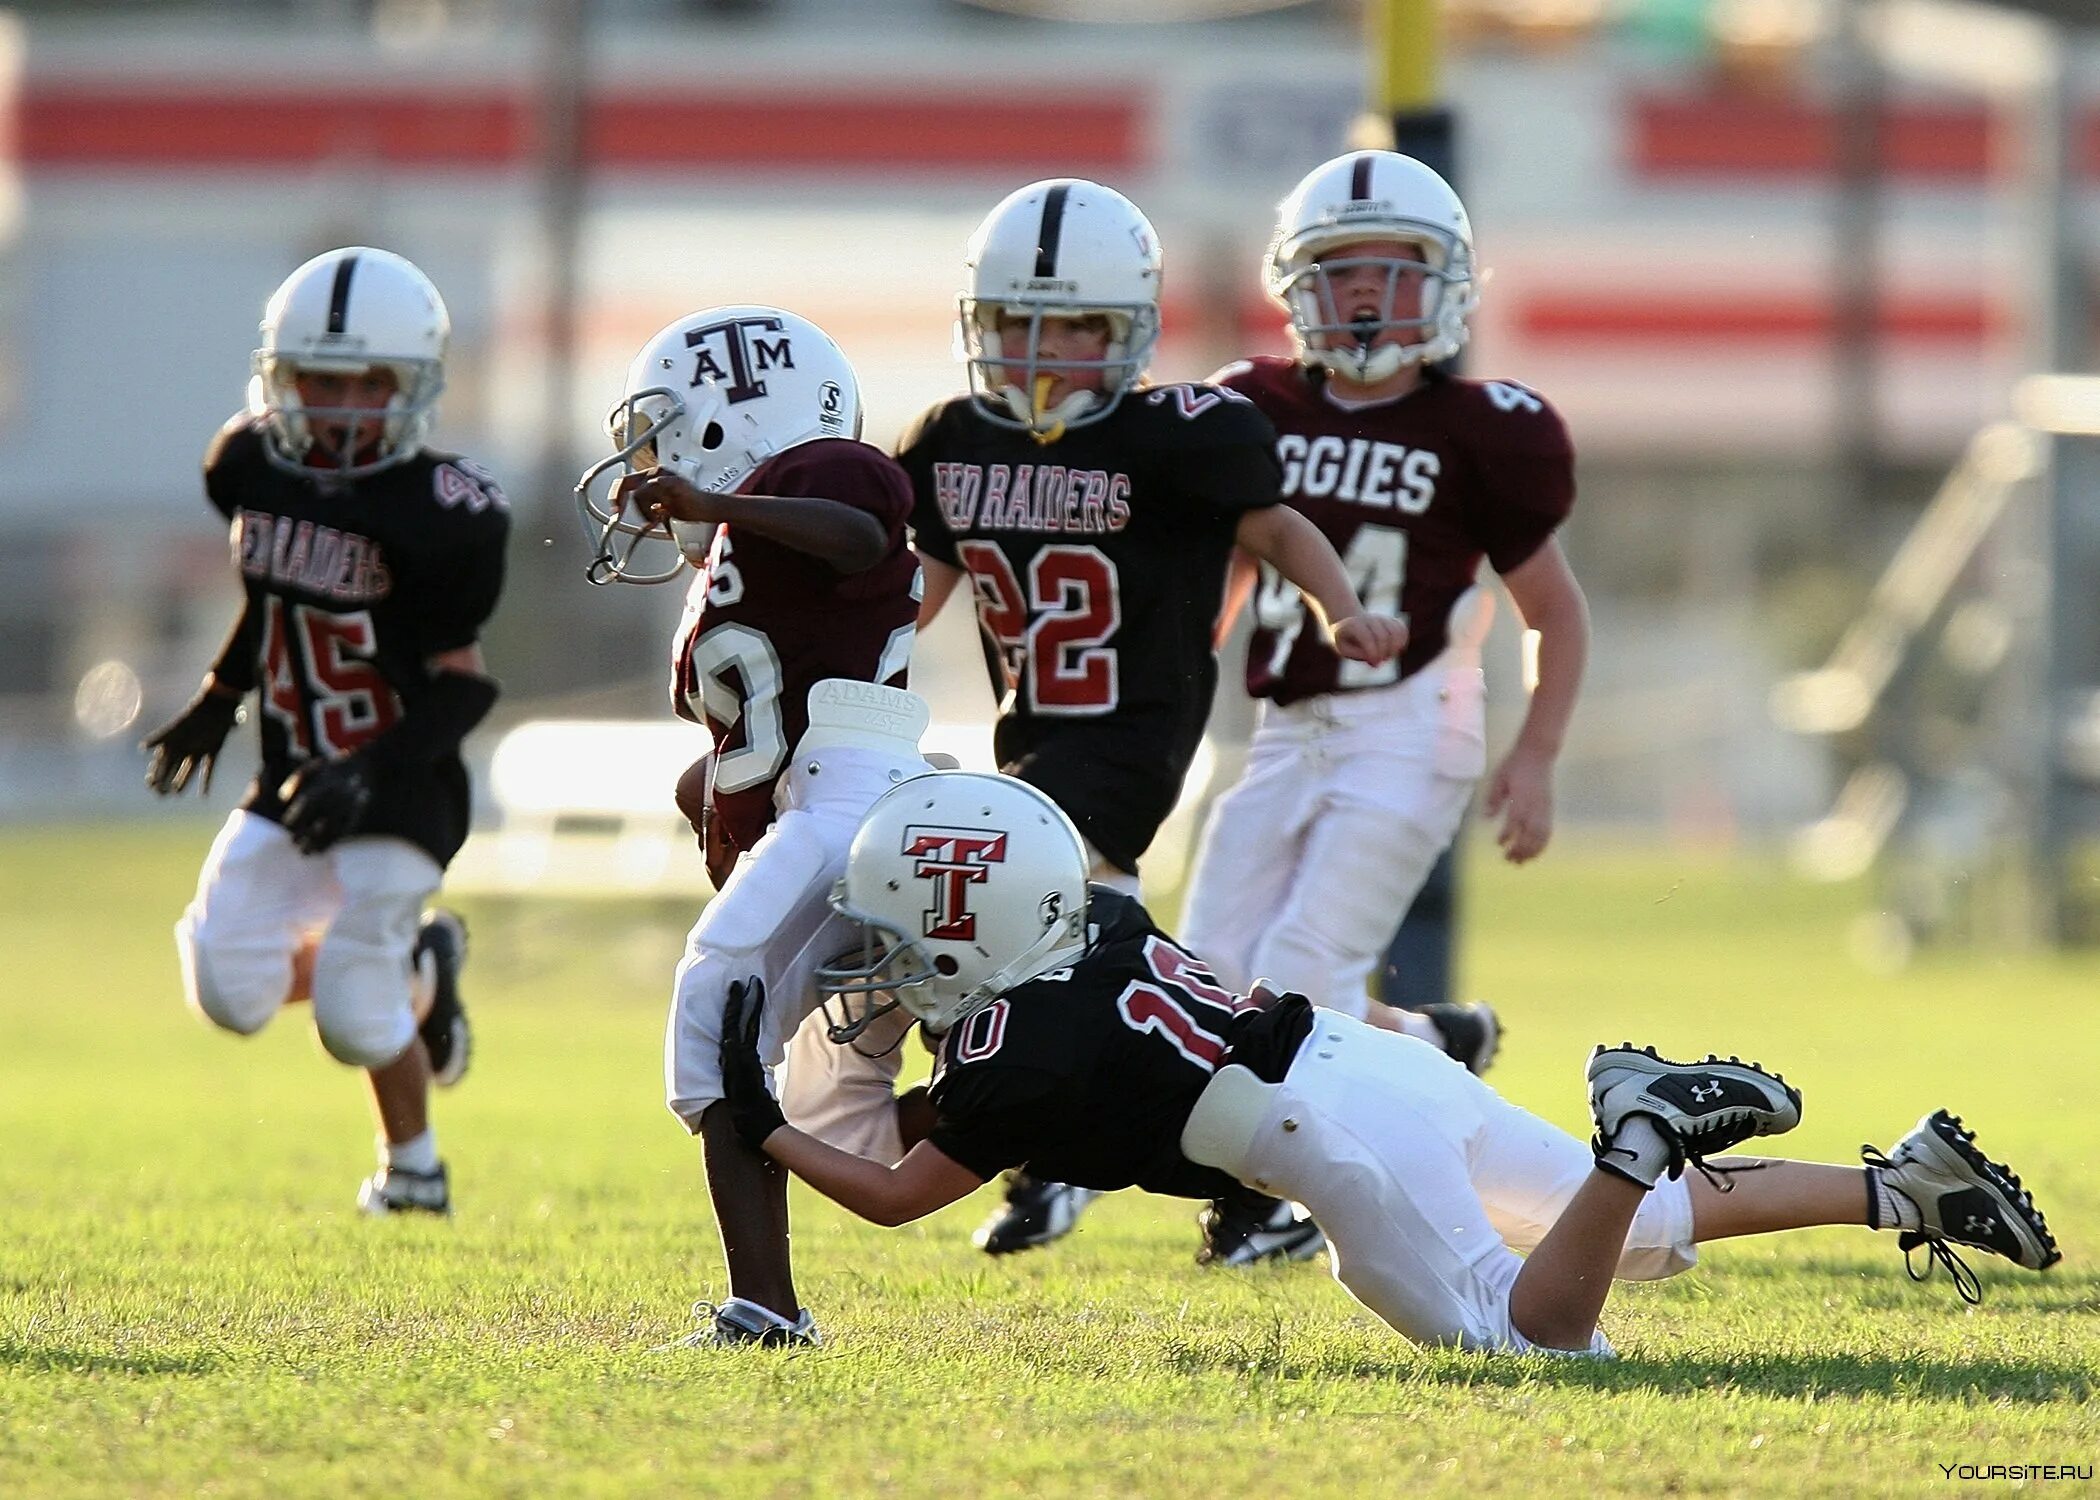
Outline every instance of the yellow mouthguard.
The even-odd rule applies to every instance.
[[[1033,396],[1033,406],[1038,423],[1047,414],[1048,396],[1058,377],[1050,374],[1037,374]],[[1060,439],[1066,430],[1065,423],[1060,420],[1055,422],[1047,429],[1037,427],[1031,429],[1031,434],[1040,445],[1047,445]]]

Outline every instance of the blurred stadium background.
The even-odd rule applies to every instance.
[[[1041,175],[1098,176],[1148,209],[1168,249],[1166,377],[1187,378],[1285,341],[1256,277],[1276,198],[1392,99],[1393,17],[1440,41],[1425,66],[1457,118],[1457,175],[1491,272],[1470,368],[1530,382],[1562,406],[1578,439],[1583,495],[1566,541],[1597,616],[1592,673],[1559,781],[1564,839],[1592,834],[1791,850],[1815,874],[1881,873],[1868,947],[1896,960],[1918,939],[2100,937],[2086,846],[2100,824],[2100,401],[2090,375],[2100,220],[2100,49],[2090,0],[1163,0],[165,0],[45,0],[0,11],[0,819],[202,817],[145,794],[135,742],[190,694],[233,609],[222,538],[199,494],[197,458],[241,397],[262,300],[293,265],[335,243],[381,243],[420,262],[449,299],[456,337],[438,439],[492,465],[518,507],[512,581],[489,648],[510,693],[478,751],[531,718],[663,718],[662,667],[677,591],[590,590],[569,493],[635,346],[667,319],[713,301],[779,301],[826,326],[860,368],[877,443],[960,383],[949,333],[967,231],[1006,190]],[[969,625],[954,610],[922,646],[915,682],[955,733],[991,714]],[[1490,666],[1502,739],[1521,699],[1508,612]],[[1218,715],[1221,770],[1251,718],[1228,676]],[[668,785],[634,772],[599,811],[667,802]]]

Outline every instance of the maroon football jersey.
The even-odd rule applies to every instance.
[[[1406,398],[1354,412],[1336,406],[1304,369],[1285,359],[1266,357],[1231,365],[1212,380],[1252,399],[1277,429],[1284,499],[1315,523],[1340,555],[1367,609],[1404,617],[1411,635],[1403,656],[1379,667],[1341,659],[1311,627],[1299,591],[1264,564],[1245,675],[1249,694],[1287,704],[1312,695],[1387,685],[1418,670],[1445,650],[1450,608],[1475,579],[1481,558],[1505,575],[1531,557],[1568,515],[1574,500],[1573,450],[1563,420],[1543,398],[1519,383],[1432,376]]]
[[[910,484],[897,464],[876,448],[848,439],[818,439],[795,447],[760,464],[740,487],[741,492],[832,499],[873,515],[884,528],[888,551],[874,567],[849,575],[810,555],[729,524],[717,527],[706,565],[691,583],[673,654],[672,700],[677,713],[708,728],[715,745],[711,799],[716,829],[739,851],[749,849],[772,823],[776,782],[808,724],[808,693],[817,681],[835,677],[904,687],[921,591],[917,561],[906,541],[905,524],[913,506]]]

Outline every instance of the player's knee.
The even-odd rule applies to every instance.
[[[290,984],[291,956],[263,945],[245,944],[214,933],[186,916],[175,931],[187,1002],[193,1011],[215,1026],[245,1036],[259,1031],[282,1005]]]
[[[412,940],[381,939],[339,919],[320,943],[315,959],[313,985],[316,1028],[325,1049],[337,1060],[356,1067],[379,1068],[398,1059],[415,1035],[409,953]]]

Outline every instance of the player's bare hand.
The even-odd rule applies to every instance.
[[[1496,839],[1510,863],[1522,864],[1542,853],[1550,840],[1553,827],[1552,762],[1547,758],[1514,749],[1495,770],[1489,782],[1484,808],[1489,816],[1502,818]]]
[[[709,524],[725,519],[720,502],[724,497],[700,489],[670,470],[658,469],[626,475],[615,489],[616,499],[632,507],[641,519],[650,524],[666,524],[673,521]]]
[[[1393,616],[1361,612],[1344,620],[1333,629],[1334,648],[1341,657],[1374,665],[1381,664],[1400,654],[1406,648],[1409,632],[1405,622]]]

